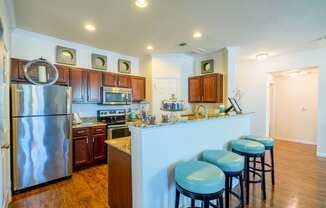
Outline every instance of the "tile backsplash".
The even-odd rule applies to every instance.
[[[115,106],[111,105],[106,105],[88,104],[72,104],[72,111],[73,113],[77,113],[81,116],[79,117],[96,117],[97,115],[97,111],[100,110],[120,109],[124,109],[127,110],[130,108],[134,110],[136,110],[139,108],[139,104],[133,104],[128,106],[124,105]]]

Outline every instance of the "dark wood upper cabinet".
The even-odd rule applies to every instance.
[[[130,76],[124,75],[118,75],[118,81],[117,86],[119,87],[126,88],[130,88]]]
[[[14,81],[19,81],[19,74],[20,60],[12,58],[11,61],[11,80]]]
[[[202,100],[205,102],[216,102],[217,100],[217,76],[215,75],[208,75],[202,77]]]
[[[106,86],[113,87],[117,86],[118,78],[117,79],[117,74],[115,74],[107,72],[103,72],[103,86]]]
[[[116,87],[129,88],[130,86],[130,76],[126,75],[114,74],[115,73],[105,72],[103,74],[103,86]]]
[[[101,94],[100,96],[102,84],[102,72],[97,71],[93,71],[89,70],[87,73],[87,102],[90,103],[98,103],[100,102]]]
[[[25,78],[24,69],[25,65],[29,62],[26,60],[12,58],[11,61],[11,80],[14,81],[21,81],[25,82],[27,81]],[[32,79],[33,77],[34,79],[38,77],[36,68],[32,68],[29,73]]]
[[[62,65],[55,65],[58,70],[58,75],[59,73],[58,79],[56,84],[70,85],[69,84],[70,79],[69,72],[69,67]]]
[[[77,103],[84,103],[88,100],[86,99],[87,77],[87,71],[81,69],[75,68],[71,68],[70,71],[70,85],[72,89],[72,102]]]
[[[144,77],[131,77],[130,80],[132,91],[133,101],[136,102],[142,101],[145,100],[145,91],[146,81]]]
[[[213,103],[222,103],[223,101],[223,75],[221,74],[208,74],[210,75],[198,76],[189,78],[188,81],[189,86],[188,87],[189,90],[188,95],[188,101],[194,103],[194,102]]]
[[[201,77],[190,77],[188,80],[188,101],[191,102],[201,102],[202,100],[202,96],[201,81],[202,81]]]

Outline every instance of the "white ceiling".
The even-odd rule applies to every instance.
[[[319,47],[313,40],[326,36],[326,0],[149,0],[149,6],[144,9],[137,8],[134,4],[134,0],[14,0],[17,27],[28,30],[45,34],[64,39],[94,46],[100,48],[136,56],[141,56],[148,53],[145,48],[149,43],[155,47],[154,53],[175,52],[189,52],[197,48],[205,48],[209,52],[215,51],[227,46],[239,46],[241,59],[247,59],[262,51],[274,55],[308,47]],[[97,30],[93,32],[84,31],[83,25],[88,22],[96,25]],[[204,34],[201,40],[193,40],[192,33],[198,30]],[[188,46],[181,48],[177,45],[181,42],[187,42]]]

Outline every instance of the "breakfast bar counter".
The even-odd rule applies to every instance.
[[[206,118],[194,119],[196,118],[187,118],[175,123],[151,125],[138,125],[130,126],[131,136],[131,140],[132,180],[133,208],[170,208],[174,207],[175,195],[174,168],[176,164],[180,162],[194,159],[198,159],[203,151],[209,149],[227,149],[230,142],[250,133],[250,127],[251,113],[228,116],[213,116]],[[181,198],[181,205],[186,206],[190,205],[187,199]]]

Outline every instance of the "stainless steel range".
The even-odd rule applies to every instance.
[[[108,129],[107,134],[107,138],[108,140],[122,138],[120,137],[125,137],[130,136],[130,132],[128,126],[126,122],[127,121],[126,116],[126,111],[124,110],[100,110],[98,111],[97,112],[97,117],[98,121],[106,122],[107,124]]]

